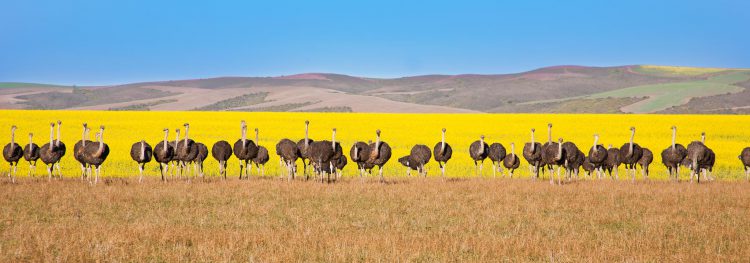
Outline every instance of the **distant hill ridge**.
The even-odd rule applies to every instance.
[[[394,78],[372,78],[329,73],[307,73],[269,77],[228,77],[144,82],[100,87],[76,87],[44,84],[0,82],[0,108],[52,109],[147,110],[187,110],[202,109],[244,111],[287,111],[336,110],[360,112],[518,112],[655,113],[748,113],[750,109],[750,69],[704,68],[672,66],[637,65],[598,67],[563,65],[542,68],[521,73],[495,74],[427,75]]]

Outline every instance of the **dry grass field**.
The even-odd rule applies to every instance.
[[[247,181],[210,179],[206,181],[158,183],[154,177],[144,184],[136,184],[134,179],[107,179],[106,183],[95,186],[72,179],[51,182],[41,179],[23,179],[16,185],[0,183],[0,262],[30,261],[51,262],[134,261],[179,262],[202,261],[313,262],[410,261],[422,262],[449,261],[544,261],[567,262],[607,261],[650,262],[742,262],[750,257],[750,185],[743,182],[713,182],[702,185],[656,181],[631,183],[605,181],[582,181],[562,186],[551,186],[545,181],[490,179],[393,179],[387,184],[351,179],[328,185],[300,181],[290,182],[257,177]]]

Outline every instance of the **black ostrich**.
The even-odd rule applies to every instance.
[[[607,171],[610,177],[610,178],[615,179],[615,178],[619,180],[618,170],[620,163],[621,165],[620,158],[620,153],[618,148],[614,148],[611,143],[610,145],[609,143],[607,151],[608,152],[607,156],[607,160],[605,162],[604,167]],[[613,178],[612,173],[614,171],[615,176]]]
[[[254,141],[246,139],[247,131],[247,126],[244,120],[241,123],[241,139],[237,140],[234,144],[233,148],[234,154],[239,160],[240,164],[240,170],[239,179],[242,179],[244,169],[245,176],[249,179],[249,172],[246,170],[249,170],[248,164],[252,159],[256,157],[258,153],[258,148]]]
[[[60,162],[61,158],[65,155],[66,151],[66,146],[61,140],[61,127],[62,123],[59,119],[57,122],[57,138],[55,142],[55,150],[60,157],[57,162],[53,165],[53,169],[56,168],[58,172],[58,177],[62,179],[62,174]]]
[[[87,139],[88,137],[89,129],[87,123],[83,123],[82,139],[74,145],[74,159],[80,163],[82,173],[81,178],[82,180],[86,179],[88,166],[85,161],[84,156],[85,150],[87,145],[94,143],[93,141]]]
[[[39,147],[37,144],[33,143],[33,133],[29,133],[29,143],[24,147],[23,152],[23,158],[28,162],[30,167],[28,176],[31,177],[32,175],[32,171],[35,171],[36,164],[38,159],[40,158]]]
[[[202,178],[204,177],[203,168],[203,164],[209,153],[206,145],[202,143],[198,142],[195,143],[198,152],[196,156],[193,160],[194,166],[196,166],[195,171],[200,174],[198,175]]]
[[[540,168],[542,167],[542,144],[535,141],[534,135],[535,129],[531,128],[531,142],[525,144],[523,148],[523,156],[525,160],[529,163],[533,178],[535,179],[539,177]]]
[[[713,177],[711,175],[712,170],[715,163],[715,154],[713,150],[706,146],[705,141],[706,137],[704,132],[702,132],[700,144],[695,146],[696,152],[700,153],[700,146],[701,145],[705,148],[705,152],[703,158],[698,158],[697,163],[691,158],[690,151],[690,145],[688,148],[688,157],[685,159],[689,159],[688,163],[688,167],[692,168],[695,174],[700,175],[701,171],[706,180],[713,180]],[[693,176],[691,173],[691,183]],[[701,154],[696,154],[699,156]],[[698,181],[699,181],[700,177],[699,176]]]
[[[110,151],[108,146],[103,140],[104,126],[100,126],[100,131],[96,135],[99,143],[87,143],[84,149],[83,157],[84,161],[90,169],[95,169],[95,176],[94,185],[98,182],[101,172],[101,166],[105,161]]]
[[[255,127],[255,141],[258,148],[258,152],[256,156],[252,159],[251,160],[255,165],[257,170],[259,171],[258,175],[264,176],[264,166],[269,160],[270,159],[268,151],[264,146],[260,146],[259,141],[259,129]]]
[[[57,167],[60,177],[62,176],[60,170],[59,163],[61,159],[65,153],[65,145],[60,141],[59,134],[59,125],[58,128],[58,140],[54,141],[53,137],[55,124],[50,122],[50,139],[49,143],[44,144],[40,149],[39,154],[42,161],[47,167],[48,177],[50,181],[53,175],[53,170]]]
[[[694,141],[689,144],[687,148],[688,154],[684,162],[691,170],[690,181],[692,182],[694,176],[697,176],[698,183],[700,183],[700,175],[702,167],[707,166],[711,161],[711,154],[708,147],[704,144],[703,140],[699,141]]]
[[[305,135],[304,139],[299,140],[296,144],[299,152],[299,156],[302,160],[303,166],[303,173],[306,181],[308,178],[307,167],[311,161],[309,157],[309,149],[310,145],[315,141],[309,138],[309,123],[310,123],[307,119],[305,122]]]
[[[746,181],[750,181],[750,147],[747,147],[742,150],[740,155],[738,157],[741,161],[742,162],[746,177]]]
[[[392,152],[390,146],[385,142],[380,140],[381,132],[378,128],[376,131],[376,142],[369,145],[370,151],[368,160],[365,165],[366,166],[372,167],[379,166],[379,175],[381,183],[385,181],[383,174],[383,167],[391,157]]]
[[[513,177],[513,173],[520,165],[520,161],[518,157],[515,153],[515,144],[511,142],[510,146],[511,148],[511,152],[504,157],[503,162],[503,166],[508,170],[509,176],[511,179]]]
[[[483,162],[488,156],[489,151],[489,147],[484,141],[484,135],[481,135],[479,140],[472,142],[470,146],[469,151],[470,156],[473,160],[475,165],[475,173],[481,177],[482,175]]]
[[[566,176],[569,182],[572,178],[573,173],[577,173],[578,169],[584,160],[578,157],[582,152],[573,142],[567,141],[562,144],[562,148],[565,153],[563,162],[566,169]]]
[[[146,140],[141,140],[140,142],[136,142],[131,146],[130,155],[132,159],[138,164],[139,173],[140,173],[139,179],[139,183],[142,183],[143,179],[143,173],[146,163],[150,162],[152,158],[152,148],[149,144],[144,141]]]
[[[628,143],[623,144],[620,148],[620,159],[621,163],[625,165],[626,171],[629,175],[630,174],[633,182],[635,181],[636,173],[636,165],[641,158],[643,154],[642,148],[636,143],[634,143],[635,127],[630,127],[631,134],[630,139]]]
[[[156,143],[153,152],[153,157],[158,164],[159,162],[159,167],[161,175],[161,180],[164,181],[166,180],[165,175],[169,167],[169,163],[173,160],[175,152],[174,146],[168,142],[169,129],[165,128],[163,130],[165,134],[163,142]]]
[[[588,162],[590,163],[588,160],[589,158],[585,156],[585,154],[579,149],[577,149],[577,152],[575,161],[569,164],[572,173],[575,175],[576,179],[578,179],[580,169],[584,164],[584,163]],[[570,181],[572,176],[567,179]]]
[[[565,155],[564,149],[562,146],[562,137],[556,142],[549,141],[542,146],[542,163],[546,166],[549,171],[550,175],[550,184],[555,185],[554,179],[555,175],[554,166],[557,166],[557,170],[558,184],[562,184],[560,170],[563,166],[566,160]],[[548,126],[551,127],[551,125]]]
[[[11,128],[11,139],[10,143],[6,144],[3,151],[3,156],[6,162],[10,163],[10,168],[8,174],[9,179],[15,184],[15,178],[18,162],[23,156],[23,150],[21,146],[15,142],[15,131],[17,128],[14,124]]]
[[[442,128],[442,134],[441,141],[434,146],[433,151],[434,158],[436,162],[438,162],[439,166],[441,170],[441,174],[442,178],[445,178],[445,166],[452,156],[452,149],[450,145],[445,141],[446,128]]]
[[[594,166],[594,171],[596,172],[597,178],[602,179],[604,176],[604,168],[605,164],[608,159],[608,150],[598,143],[599,139],[599,135],[594,133],[594,144],[590,149],[588,153],[587,162]],[[590,172],[588,175],[593,176]]]
[[[671,145],[662,151],[661,154],[662,163],[665,165],[668,170],[669,175],[670,179],[677,181],[679,180],[679,167],[680,165],[687,155],[687,149],[682,145],[676,143],[676,133],[677,127],[672,125],[672,138]]]
[[[362,179],[365,172],[365,165],[369,157],[370,151],[369,144],[361,141],[358,141],[351,146],[350,153],[350,158],[357,166],[360,177]]]
[[[175,153],[175,157],[179,162],[181,168],[180,171],[180,176],[182,176],[183,171],[181,170],[186,169],[185,176],[190,180],[190,164],[194,164],[199,151],[197,143],[193,140],[189,138],[189,123],[183,124],[185,131],[185,135],[184,139],[180,140],[176,143]]]
[[[291,140],[286,138],[279,141],[276,145],[276,153],[279,157],[279,161],[281,165],[286,168],[287,178],[288,176],[288,181],[293,181],[296,170],[296,160],[300,157],[300,153],[298,149],[297,144]],[[282,172],[280,176],[284,176]]]
[[[406,156],[399,158],[400,163],[407,167],[407,175],[411,176],[411,170],[413,169],[417,170],[420,176],[426,177],[427,175],[425,168],[426,163],[428,163],[431,158],[431,153],[429,149],[426,145],[418,144],[411,148],[410,154]]]
[[[223,176],[225,180],[226,178],[227,161],[231,158],[233,152],[231,146],[227,141],[222,140],[215,143],[212,147],[211,151],[213,158],[217,160],[219,164],[219,176]]]
[[[502,174],[502,166],[505,158],[507,154],[506,149],[502,144],[498,143],[493,143],[489,145],[489,149],[487,153],[487,157],[491,160],[493,169],[493,178],[496,177],[496,172],[499,170]]]
[[[596,168],[594,164],[591,163],[589,157],[584,157],[581,166],[583,169],[585,173],[586,177],[592,176],[592,173],[595,172]]]
[[[334,127],[332,134],[332,141],[325,140],[313,142],[309,147],[309,158],[317,176],[319,176],[321,183],[325,181],[330,182],[330,178],[329,173],[334,171],[332,162],[336,153],[337,143],[336,145],[335,138],[336,130]]]

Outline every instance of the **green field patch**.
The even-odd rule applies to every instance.
[[[648,113],[662,110],[687,103],[692,97],[701,97],[740,92],[744,89],[733,84],[750,79],[750,72],[746,71],[731,71],[731,72],[712,77],[706,80],[672,83],[645,85],[637,86],[599,93],[588,96],[588,98],[619,98],[628,97],[635,98],[648,97],[647,99],[631,105],[624,107],[622,111],[636,113]]]
[[[18,88],[39,87],[66,87],[66,86],[47,84],[32,83],[16,82],[0,82],[0,88]]]

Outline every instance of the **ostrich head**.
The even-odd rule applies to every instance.
[[[672,131],[672,144],[671,146],[673,151],[676,150],[676,133],[677,127],[675,126],[673,126],[671,127]]]
[[[305,151],[309,145],[309,120],[305,120],[305,133],[304,146]]]
[[[705,145],[705,139],[706,137],[705,132],[702,132],[701,135],[701,143],[704,143]]]
[[[168,128],[164,128],[163,130],[165,134],[163,142],[163,152],[166,153],[167,151],[168,136],[169,130]]]
[[[257,128],[254,129],[255,133],[255,141],[256,145],[259,145],[259,129]]]
[[[440,151],[441,155],[445,150],[446,146],[445,140],[446,128],[442,128],[442,132],[441,145]]]
[[[58,145],[58,147],[61,141],[61,130],[60,132],[62,122],[59,120],[57,120],[57,140],[56,145]]]
[[[548,143],[552,144],[552,123],[548,123]]]
[[[55,124],[56,123],[52,122],[50,124],[50,145],[52,145],[54,140],[54,128]],[[53,147],[48,147],[49,151],[51,152],[52,148]]]
[[[630,127],[631,134],[629,144],[629,150],[627,155],[625,156],[630,156],[633,154],[634,144],[634,143],[635,127]]]
[[[608,149],[611,149],[613,146],[614,145],[610,144],[608,145]]]
[[[599,138],[599,134],[594,134],[594,141],[593,148],[594,146],[594,151],[597,152],[599,151],[599,148],[597,147]]]

